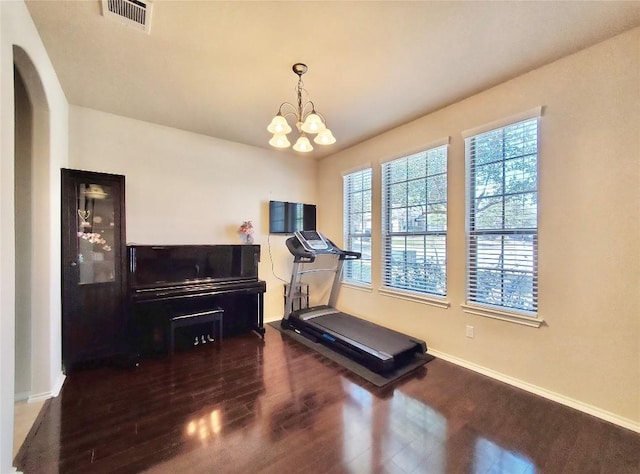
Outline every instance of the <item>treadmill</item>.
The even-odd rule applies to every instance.
[[[384,327],[340,311],[335,308],[344,261],[360,259],[361,253],[342,250],[318,231],[298,231],[285,242],[294,259],[291,281],[287,291],[285,302],[285,314],[281,323],[281,328],[292,330],[313,341],[318,342],[348,357],[374,372],[382,374],[399,369],[427,352],[426,342]],[[303,309],[293,310],[293,305],[302,275],[307,273],[328,271],[335,273],[328,304]],[[304,270],[304,263],[313,263],[319,254],[327,254],[337,256],[336,268]]]

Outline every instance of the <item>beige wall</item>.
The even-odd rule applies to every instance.
[[[265,319],[274,320],[282,317],[282,283],[276,275],[288,281],[292,264],[282,236],[268,235],[268,203],[270,199],[277,200],[316,203],[316,162],[304,157],[296,157],[139,121],[80,107],[71,106],[70,111],[70,167],[126,175],[127,242],[142,244],[240,244],[237,229],[243,220],[252,220],[255,227],[255,243],[261,245],[260,278],[267,282],[267,293],[265,297]]]
[[[321,201],[323,230],[335,240],[342,240],[342,172],[371,162],[374,174],[373,291],[369,293],[343,287],[339,304],[342,309],[427,340],[429,347],[447,358],[630,427],[640,430],[640,76],[640,28],[624,34],[395,129],[321,161],[318,171],[318,191]],[[544,107],[540,126],[539,183],[539,314],[547,323],[538,329],[464,313],[459,305],[465,302],[465,191],[463,131],[540,106]],[[449,159],[448,296],[451,308],[443,309],[381,295],[376,291],[380,284],[380,163],[416,150],[450,135]],[[465,338],[465,325],[475,326],[475,338]]]

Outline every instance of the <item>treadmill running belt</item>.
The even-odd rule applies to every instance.
[[[412,340],[405,335],[362,319],[340,312],[317,317],[312,319],[312,324],[321,329],[336,333],[353,340],[361,344],[381,352],[392,355],[412,350],[416,347],[416,341]]]

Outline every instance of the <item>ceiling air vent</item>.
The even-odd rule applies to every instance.
[[[120,23],[148,33],[150,32],[150,25],[152,9],[152,2],[149,0],[102,0],[103,15],[107,18],[114,20]]]

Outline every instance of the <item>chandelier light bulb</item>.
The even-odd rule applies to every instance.
[[[274,134],[274,136],[270,139],[269,144],[274,147],[279,148],[286,148],[290,146],[291,144],[285,134]]]
[[[293,149],[299,152],[309,152],[313,150],[313,148],[308,138],[303,134],[298,139],[293,147]]]
[[[270,133],[277,134],[289,134],[292,130],[285,118],[281,114],[277,114],[272,120],[267,129]]]
[[[318,133],[323,130],[325,126],[320,116],[315,113],[310,113],[306,118],[304,122],[301,127],[304,132],[313,134]]]
[[[331,131],[327,128],[323,129],[325,130],[320,131],[316,137],[314,138],[314,142],[321,145],[328,145],[332,144],[336,142],[336,140]]]

